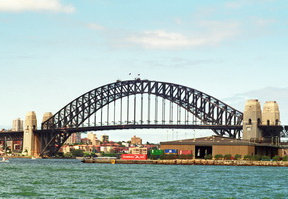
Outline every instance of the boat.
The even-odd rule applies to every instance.
[[[4,157],[3,157],[1,161],[0,162],[1,163],[8,163],[10,161]]]

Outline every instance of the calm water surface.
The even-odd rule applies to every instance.
[[[228,167],[224,166],[162,165],[138,165],[84,164],[77,160],[50,160],[10,159],[10,163],[0,163],[0,198],[288,198],[288,168],[272,167]]]

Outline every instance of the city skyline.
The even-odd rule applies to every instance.
[[[0,88],[1,92],[0,117],[0,127],[4,128],[12,127],[12,121],[19,117],[24,121],[26,113],[33,110],[37,113],[37,118],[40,122],[44,112],[55,112],[77,97],[90,90],[119,79],[123,80],[136,78],[140,73],[140,78],[152,80],[171,82],[194,88],[213,96],[243,112],[245,100],[249,98],[258,98],[263,105],[265,101],[277,100],[280,106],[282,124],[288,124],[288,81],[286,77],[288,61],[285,56],[287,52],[287,33],[288,19],[286,11],[288,6],[283,1],[271,0],[259,0],[213,1],[192,2],[187,0],[177,1],[136,1],[128,0],[121,2],[114,0],[81,1],[69,0],[31,0],[24,3],[19,0],[10,1],[4,0],[0,2],[0,22],[1,26],[0,49]],[[131,131],[132,136],[136,133]]]

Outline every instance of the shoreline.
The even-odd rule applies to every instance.
[[[145,164],[166,165],[209,165],[230,166],[263,166],[284,167],[288,167],[288,161],[262,161],[240,160],[213,160],[195,159],[191,159],[187,160],[183,159],[169,160],[127,160],[119,159],[111,160],[89,159],[85,159],[81,161],[84,163],[88,163],[109,164]]]

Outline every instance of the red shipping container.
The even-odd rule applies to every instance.
[[[121,157],[121,159],[130,160],[147,160],[147,154],[122,154]]]
[[[192,150],[180,150],[179,153],[179,155],[191,155],[192,154]]]

